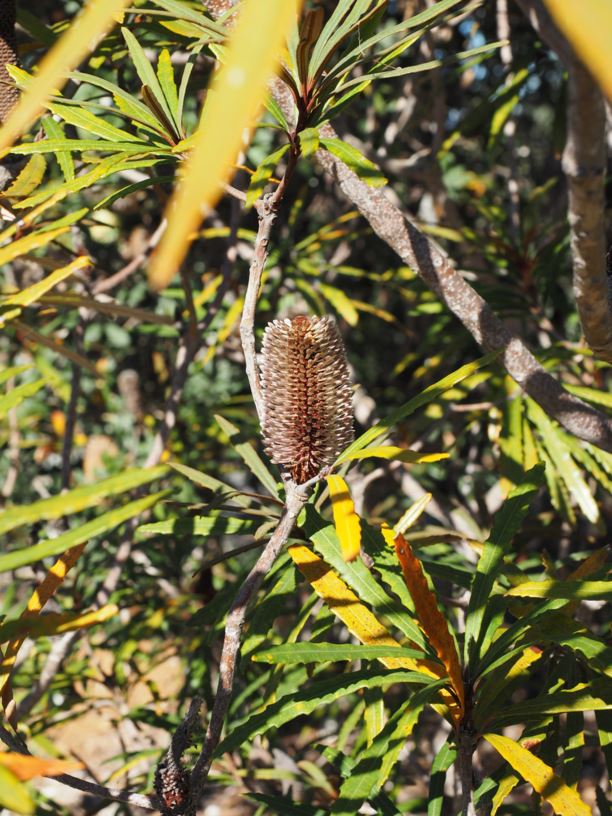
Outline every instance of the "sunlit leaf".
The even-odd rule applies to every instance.
[[[600,85],[609,100],[612,101],[612,65],[610,61],[609,36],[612,26],[612,8],[608,0],[586,0],[579,4],[569,3],[565,0],[544,0],[557,24]]]
[[[394,446],[380,446],[352,452],[347,451],[339,456],[334,465],[338,465],[346,461],[371,458],[380,458],[414,464],[435,462],[449,458],[449,453],[424,453]]]
[[[0,129],[0,151],[6,151],[19,136],[24,134],[42,110],[46,101],[56,88],[60,88],[68,78],[69,71],[81,62],[84,56],[92,51],[101,37],[111,28],[122,9],[129,4],[129,0],[107,0],[101,3],[96,0],[90,0],[77,18],[73,20],[62,36],[41,61],[36,75],[30,82],[27,90]]]
[[[11,812],[22,814],[33,814],[35,809],[35,804],[26,787],[21,784],[16,776],[6,767],[0,764],[0,806],[7,809]],[[0,754],[0,756],[12,756],[8,754]]]
[[[99,505],[104,499],[133,489],[163,476],[168,471],[164,465],[152,468],[134,468],[94,484],[78,487],[61,495],[41,500],[32,504],[9,507],[0,513],[0,534],[24,525],[59,518],[77,513],[85,509]]]
[[[245,0],[227,49],[227,60],[215,76],[204,106],[192,156],[187,160],[182,180],[168,207],[168,227],[152,260],[149,271],[149,280],[155,289],[162,289],[173,277],[187,250],[188,245],[204,214],[213,206],[221,191],[220,182],[227,179],[241,146],[245,128],[252,127],[254,119],[263,104],[267,91],[266,84],[277,62],[281,45],[290,27],[296,19],[298,0],[269,0],[264,6],[257,0]]]
[[[342,477],[335,475],[331,475],[326,478],[329,489],[335,527],[341,546],[343,556],[346,561],[351,561],[359,556],[361,545],[361,526],[359,517],[355,510],[348,486]]]
[[[520,584],[507,591],[506,596],[522,596],[538,598],[548,598],[574,600],[612,600],[612,581],[594,581],[548,580],[528,581]]]
[[[484,739],[488,741],[525,780],[551,805],[555,813],[561,816],[589,816],[591,811],[581,799],[576,791],[570,788],[556,775],[552,769],[532,753],[510,738],[503,736],[489,733],[484,735]]]
[[[399,561],[401,565],[405,581],[414,603],[418,622],[445,668],[462,710],[465,704],[465,698],[461,667],[455,642],[450,633],[448,623],[438,607],[435,595],[429,587],[421,562],[415,556],[410,545],[401,534],[397,534],[384,524],[381,531],[388,543],[393,543]]]

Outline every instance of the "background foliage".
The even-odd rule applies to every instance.
[[[605,522],[611,518],[612,454],[568,434],[513,382],[418,277],[382,243],[314,161],[320,147],[339,157],[374,188],[383,186],[451,256],[464,276],[570,392],[610,414],[609,369],[584,346],[573,300],[565,186],[559,162],[565,139],[566,78],[563,67],[514,6],[509,10],[510,41],[500,29],[500,2],[388,2],[324,3],[309,11],[310,30],[290,42],[284,79],[309,103],[298,109],[299,158],[276,220],[257,309],[257,342],[267,320],[304,313],[334,314],[342,330],[353,375],[357,437],[384,418],[377,441],[372,432],[353,447],[370,453],[341,465],[361,524],[363,560],[344,561],[325,482],[320,484],[250,614],[225,735],[211,773],[204,813],[356,813],[366,799],[375,813],[457,813],[462,806],[460,753],[467,733],[475,748],[473,805],[482,813],[567,813],[608,812],[604,755],[611,741]],[[137,1],[76,69],[10,154],[22,167],[2,196],[0,342],[0,458],[3,699],[9,733],[16,702],[21,734],[35,754],[80,761],[99,783],[150,792],[155,768],[194,694],[212,707],[225,614],[282,509],[278,473],[263,453],[240,345],[239,325],[258,224],[253,205],[265,190],[276,189],[296,146],[284,113],[271,97],[231,182],[247,201],[225,194],[199,228],[181,270],[158,294],[147,284],[146,265],[164,230],[167,204],[195,141],[199,116],[217,60],[224,61],[232,19],[185,0]],[[10,72],[25,91],[36,65],[70,23],[78,4],[42,2],[18,9],[20,67]],[[48,781],[26,788],[14,781],[32,776],[1,765],[16,812],[86,812],[77,794]],[[115,812],[138,812],[135,805],[114,804]],[[88,799],[88,814],[109,806]],[[325,135],[329,119],[339,136]]]

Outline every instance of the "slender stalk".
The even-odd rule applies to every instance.
[[[223,725],[232,694],[237,659],[246,615],[250,604],[289,536],[306,499],[306,493],[292,485],[288,485],[286,505],[279,523],[260,556],[241,587],[229,611],[226,623],[223,646],[219,669],[219,679],[215,699],[202,749],[191,775],[191,788],[189,804],[186,812],[188,816],[195,814],[201,797],[203,787],[211,765],[214,751],[220,740]]]

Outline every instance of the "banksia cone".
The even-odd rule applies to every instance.
[[[263,432],[265,447],[273,462],[288,468],[294,481],[299,484],[306,482],[332,463],[353,438],[352,395],[347,362],[342,339],[333,318],[300,316],[293,319],[275,320],[267,325],[264,335],[261,371],[264,400]]]

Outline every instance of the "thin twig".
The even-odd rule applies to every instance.
[[[167,225],[167,220],[164,218],[149,238],[144,248],[136,256],[117,272],[109,277],[98,281],[93,288],[94,295],[109,291],[117,286],[129,277],[142,266],[160,241]]]
[[[263,398],[256,358],[255,336],[254,331],[256,306],[263,272],[268,253],[268,245],[272,227],[276,219],[279,205],[296,166],[299,154],[295,139],[292,144],[286,169],[280,183],[274,192],[262,196],[255,205],[259,222],[252,261],[250,266],[248,283],[240,326],[240,331],[247,375],[260,424],[263,423]]]
[[[61,459],[61,488],[64,492],[70,487],[71,468],[71,457],[75,433],[77,408],[80,391],[81,375],[81,367],[73,363],[72,370],[70,392],[66,413]],[[80,316],[74,332],[75,349],[80,355],[82,352],[82,343],[84,332],[83,322]]]
[[[241,641],[241,635],[249,605],[290,535],[296,520],[306,500],[307,491],[290,484],[287,490],[287,498],[285,508],[278,525],[256,563],[242,585],[229,611],[226,623],[223,646],[219,669],[219,681],[206,735],[201,752],[191,774],[191,787],[189,803],[186,813],[191,816],[196,812],[201,796],[203,787],[211,765],[214,751],[219,742],[225,717],[231,697],[237,657]]]

